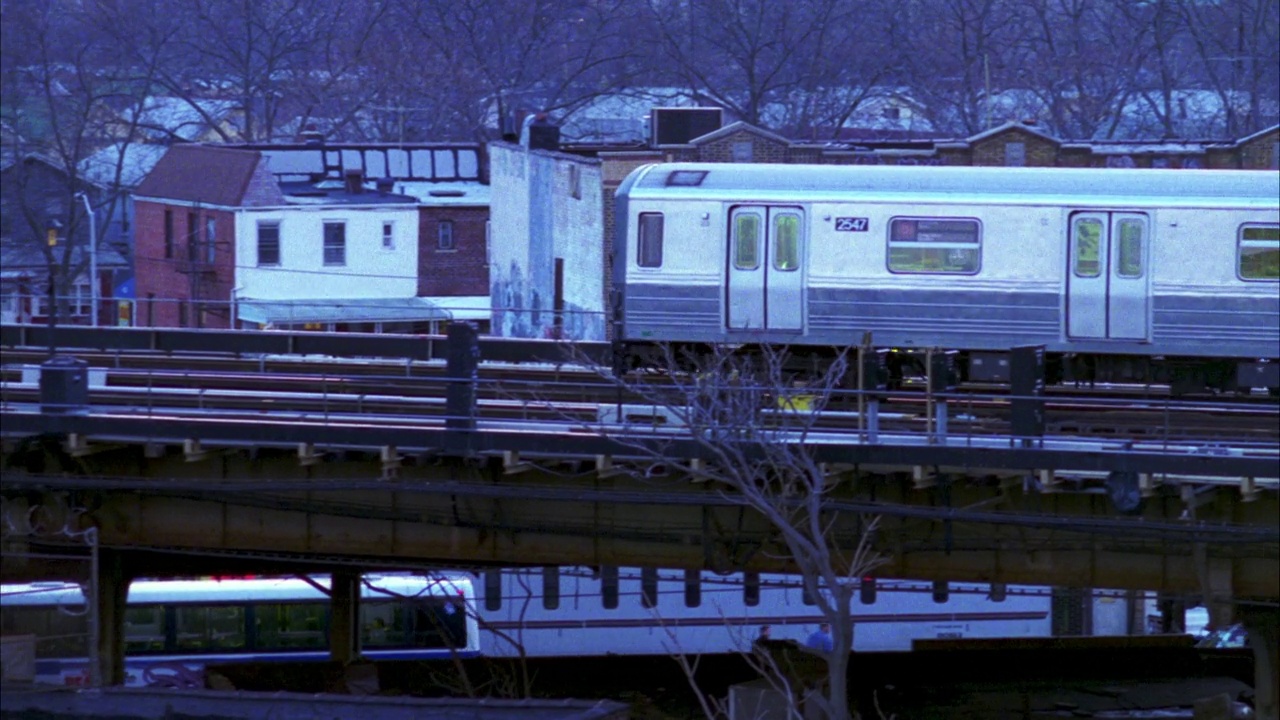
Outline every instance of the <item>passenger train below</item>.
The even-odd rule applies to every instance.
[[[812,355],[861,344],[866,336],[876,348],[955,350],[960,379],[1007,381],[1001,359],[1016,346],[1044,346],[1050,377],[1115,382],[1169,382],[1179,389],[1280,388],[1280,175],[1269,172],[1037,168],[919,167],[683,163],[646,165],[632,172],[618,188],[611,303],[619,367],[653,365],[658,344],[689,347],[773,345]]]
[[[731,575],[663,570],[568,567],[485,571],[476,577],[465,573],[365,575],[359,617],[361,654],[369,660],[422,660],[461,657],[526,657],[730,653],[748,649],[761,625],[771,625],[774,639],[803,641],[822,619],[795,579],[782,575]],[[328,660],[329,627],[328,576],[309,577],[134,581],[130,587],[125,623],[127,684],[202,688],[204,666],[211,663]],[[1040,638],[1053,634],[1053,602],[1048,588],[926,583],[864,580],[851,608],[855,624],[855,652],[910,651],[915,639]],[[0,614],[4,635],[35,635],[37,682],[76,685],[87,682],[87,619],[80,587],[62,582],[0,587]],[[1095,611],[1095,634],[1135,633],[1114,617],[1109,622]],[[1122,604],[1103,605],[1114,613],[1126,614]]]

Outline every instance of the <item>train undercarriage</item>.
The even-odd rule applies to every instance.
[[[820,346],[767,346],[744,343],[727,348],[698,343],[620,343],[615,346],[615,370],[705,372],[711,363],[729,353],[740,362],[754,362],[761,368],[777,363],[788,376],[798,379],[823,377],[843,357],[844,367],[840,385],[844,389],[900,389],[924,383],[931,375],[940,376],[933,383],[934,390],[968,384],[1005,385],[1011,381],[1011,352],[879,348],[861,353],[866,357],[859,384],[858,349]],[[1109,386],[1141,386],[1167,388],[1170,395],[1223,394],[1250,395],[1255,389],[1280,398],[1280,362],[1270,359],[1145,356],[1047,352],[1043,354],[1043,381],[1045,385],[1100,389]]]

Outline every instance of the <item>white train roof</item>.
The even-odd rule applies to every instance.
[[[849,199],[849,193],[880,197],[911,198],[923,195],[989,199],[1006,198],[1014,202],[1030,199],[1140,201],[1163,200],[1172,205],[1202,204],[1280,207],[1280,172],[1250,170],[1178,170],[1087,168],[1035,168],[932,166],[883,166],[721,163],[668,163],[648,165],[635,170],[619,190],[619,195],[648,198],[769,199]]]
[[[239,603],[253,601],[291,601],[328,600],[326,593],[304,580],[294,577],[280,578],[173,580],[138,580],[130,584],[128,601],[133,604],[169,602],[198,602]],[[365,575],[360,594],[366,599],[388,599],[398,595],[408,597],[469,595],[471,580],[464,575],[439,574],[428,577],[404,574]],[[56,605],[79,604],[84,602],[80,586],[73,583],[35,583],[2,586],[0,590],[0,605]],[[329,588],[329,575],[316,575],[311,578],[323,588]]]

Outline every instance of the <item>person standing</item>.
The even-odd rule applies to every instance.
[[[829,623],[821,623],[817,631],[810,635],[806,642],[808,648],[828,653],[833,651],[834,645]]]

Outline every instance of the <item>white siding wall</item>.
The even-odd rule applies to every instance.
[[[404,206],[369,208],[304,206],[239,212],[236,219],[237,297],[276,300],[330,298],[393,298],[414,297],[417,292],[418,262],[418,221],[416,207]],[[346,255],[344,266],[324,265],[324,224],[327,220],[346,222]],[[258,226],[259,222],[278,222],[280,226],[280,265],[258,267]],[[383,247],[383,222],[394,222],[395,241],[392,248]]]

